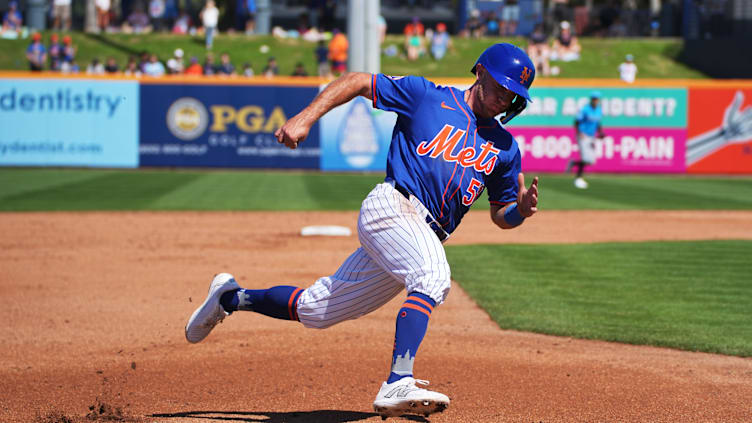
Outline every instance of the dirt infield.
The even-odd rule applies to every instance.
[[[354,229],[355,213],[218,213],[116,213],[3,213],[0,219],[0,422],[140,421],[145,422],[328,422],[381,421],[370,409],[374,396],[388,371],[393,339],[394,317],[403,299],[399,297],[371,315],[321,331],[305,329],[299,324],[241,312],[229,318],[200,345],[188,345],[182,334],[186,319],[204,296],[212,274],[230,270],[244,287],[261,288],[275,284],[310,285],[317,277],[331,273],[357,246],[356,238],[302,238],[297,235],[301,227],[310,224],[340,224]],[[431,422],[713,422],[750,421],[752,390],[752,359],[530,334],[499,329],[456,283],[446,304],[435,311],[415,366],[416,374],[453,399],[448,411],[430,418]],[[752,239],[752,212],[542,212],[517,231],[494,231],[486,212],[471,212],[449,243],[589,242],[627,240],[710,239]],[[416,416],[391,421],[428,421]]]

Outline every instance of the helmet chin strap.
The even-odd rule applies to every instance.
[[[500,118],[501,125],[505,125],[512,119],[518,115],[526,108],[527,104],[527,100],[521,96],[517,95],[510,106],[505,115]]]

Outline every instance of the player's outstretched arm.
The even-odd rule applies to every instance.
[[[519,173],[518,178],[519,189],[517,202],[508,204],[504,207],[496,205],[491,205],[491,217],[493,222],[502,229],[510,229],[520,225],[525,218],[530,217],[537,212],[538,196],[538,177],[535,177],[529,188],[526,188],[523,173]]]
[[[274,133],[278,143],[284,143],[289,149],[295,149],[299,143],[304,141],[315,122],[327,112],[359,95],[372,99],[371,82],[372,75],[367,73],[346,73],[328,85],[307,107],[287,121],[284,125]]]

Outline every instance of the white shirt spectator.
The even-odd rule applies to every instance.
[[[54,6],[64,6],[71,5],[71,1],[73,0],[54,0],[53,3]]]
[[[95,6],[104,11],[109,11],[111,6],[111,0],[95,0]]]
[[[628,83],[632,83],[636,80],[637,68],[636,64],[632,61],[633,59],[632,55],[627,55],[626,62],[620,64],[619,67],[620,79]]]
[[[209,27],[214,28],[217,26],[219,15],[219,10],[215,7],[207,7],[203,12],[202,16],[202,20],[204,27]]]

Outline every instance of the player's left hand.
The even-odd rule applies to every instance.
[[[521,171],[518,176],[518,183],[519,187],[517,203],[518,210],[522,216],[526,218],[531,216],[537,212],[538,196],[538,177],[536,176],[533,180],[529,188],[525,188],[525,182],[524,175]]]

